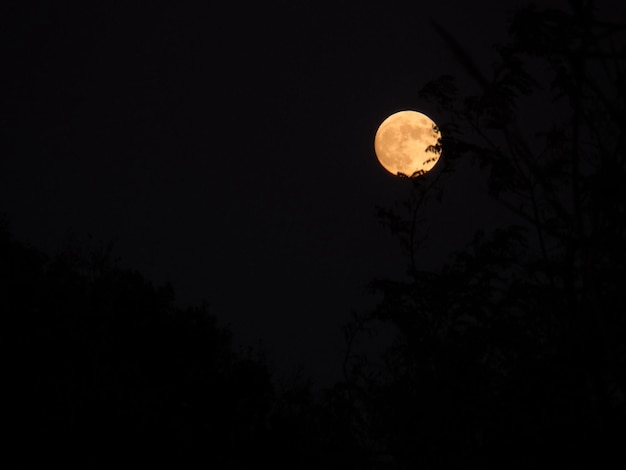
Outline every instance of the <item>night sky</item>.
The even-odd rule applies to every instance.
[[[0,211],[9,215],[14,237],[53,254],[69,243],[114,243],[113,254],[123,266],[137,269],[157,284],[171,282],[181,306],[206,301],[221,324],[230,325],[238,344],[264,347],[279,372],[288,374],[300,367],[322,384],[338,379],[344,346],[341,328],[353,310],[368,309],[376,300],[367,294],[366,285],[374,277],[402,277],[406,262],[398,242],[377,222],[375,206],[388,206],[409,193],[410,183],[387,174],[374,158],[373,138],[380,121],[397,110],[412,109],[440,118],[418,100],[418,91],[426,82],[443,74],[464,74],[430,23],[435,20],[456,36],[487,72],[494,56],[493,43],[505,37],[506,19],[521,2],[441,0],[406,4],[364,3],[356,7],[337,1],[331,7],[313,2],[275,2],[265,6],[226,2],[229,6],[213,6],[213,2],[171,2],[167,7],[148,2],[31,2],[29,7],[19,2],[2,13],[2,98],[0,178]],[[452,250],[461,247],[476,228],[491,224],[495,216],[474,170],[459,172],[448,181],[443,202],[427,209],[430,238],[422,266],[438,266]]]

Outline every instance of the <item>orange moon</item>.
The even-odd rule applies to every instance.
[[[374,144],[375,153],[381,165],[392,174],[405,177],[414,177],[424,174],[432,169],[438,161],[441,154],[441,133],[433,120],[424,114],[409,110],[404,110],[391,115],[381,123],[375,135]]]

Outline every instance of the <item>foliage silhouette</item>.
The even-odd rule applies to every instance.
[[[161,467],[195,468],[196,464],[213,464],[222,467],[249,467],[267,451],[264,446],[267,421],[274,399],[269,370],[261,357],[241,355],[232,351],[230,330],[219,327],[205,305],[183,309],[174,307],[172,287],[155,287],[137,272],[116,267],[101,258],[97,269],[83,269],[94,261],[80,264],[73,256],[49,257],[12,239],[5,227],[1,235],[1,307],[3,314],[13,322],[16,374],[12,383],[19,409],[18,440],[25,446],[23,454],[39,463],[58,460],[83,468],[108,468],[112,466],[157,465]]]
[[[14,432],[17,448],[25,468],[61,460],[69,468],[153,467],[160,468],[257,468],[261,465],[290,469],[365,468],[366,456],[351,430],[352,409],[341,384],[315,397],[312,382],[295,378],[293,383],[278,388],[273,382],[271,371],[261,351],[234,352],[230,330],[219,326],[206,305],[184,308],[175,307],[172,286],[155,287],[138,272],[116,266],[106,245],[90,250],[72,244],[59,256],[48,256],[13,239],[5,218],[0,222],[0,309],[11,324],[7,341],[14,355],[10,380],[14,407],[18,412]]]
[[[402,280],[374,280],[370,288],[383,296],[375,311],[363,314],[349,328],[371,329],[382,323],[396,327],[396,339],[383,356],[383,366],[364,368],[362,357],[347,378],[355,396],[369,396],[358,408],[370,437],[388,457],[389,469],[421,465],[431,468],[531,468],[552,466],[580,468],[626,462],[622,443],[626,441],[626,318],[623,313],[626,257],[623,247],[626,243],[626,194],[622,183],[626,169],[624,73],[626,69],[626,25],[596,20],[592,2],[571,2],[570,12],[529,6],[512,17],[509,42],[496,46],[499,55],[492,78],[487,78],[451,34],[437,24],[435,28],[478,87],[478,95],[461,98],[453,77],[444,76],[425,85],[419,98],[431,101],[450,120],[441,126],[445,153],[442,172],[414,180],[410,197],[392,209],[379,208],[379,218],[400,240],[408,255],[408,275]],[[519,218],[516,225],[504,225],[491,233],[479,233],[439,271],[429,273],[420,268],[418,254],[423,238],[418,221],[425,202],[443,192],[443,183],[461,159],[471,159],[488,173],[488,194]]]

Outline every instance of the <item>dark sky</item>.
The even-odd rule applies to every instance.
[[[341,328],[351,312],[373,305],[364,287],[373,277],[402,276],[405,267],[398,243],[376,222],[375,205],[387,206],[408,193],[410,184],[385,173],[373,154],[373,136],[381,120],[399,109],[415,109],[439,118],[421,106],[416,93],[427,81],[445,73],[462,73],[429,23],[434,18],[456,36],[486,69],[494,57],[492,43],[503,38],[508,13],[523,2],[438,0],[393,5],[379,2],[353,6],[337,1],[329,7],[313,2],[274,2],[270,6],[230,2],[231,6],[211,6],[213,2],[170,2],[167,7],[150,2],[30,2],[17,2],[2,13],[2,114],[2,156],[0,162],[0,210],[11,217],[14,236],[54,254],[71,238],[115,241],[114,253],[124,266],[136,268],[156,283],[172,282],[182,306],[206,300],[222,324],[230,324],[238,343],[256,345],[261,341],[280,371],[288,373],[300,365],[319,382],[337,380],[343,347]],[[442,205],[430,211],[429,230],[433,236],[424,254],[425,266],[437,266],[478,227],[489,222],[492,213],[470,172],[451,179]]]

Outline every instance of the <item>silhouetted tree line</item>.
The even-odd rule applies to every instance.
[[[11,373],[4,384],[12,397],[8,405],[12,413],[11,442],[22,468],[36,468],[40,465],[60,464],[74,468],[251,468],[269,464],[274,468],[352,468],[356,454],[345,422],[345,405],[330,393],[323,397],[313,397],[312,383],[294,378],[293,384],[277,388],[262,351],[234,351],[229,328],[219,326],[205,305],[185,308],[175,307],[172,286],[156,287],[138,272],[117,266],[111,257],[110,249],[104,246],[87,252],[73,245],[58,256],[50,256],[13,239],[5,217],[0,228],[0,310],[5,320],[5,340]]]

